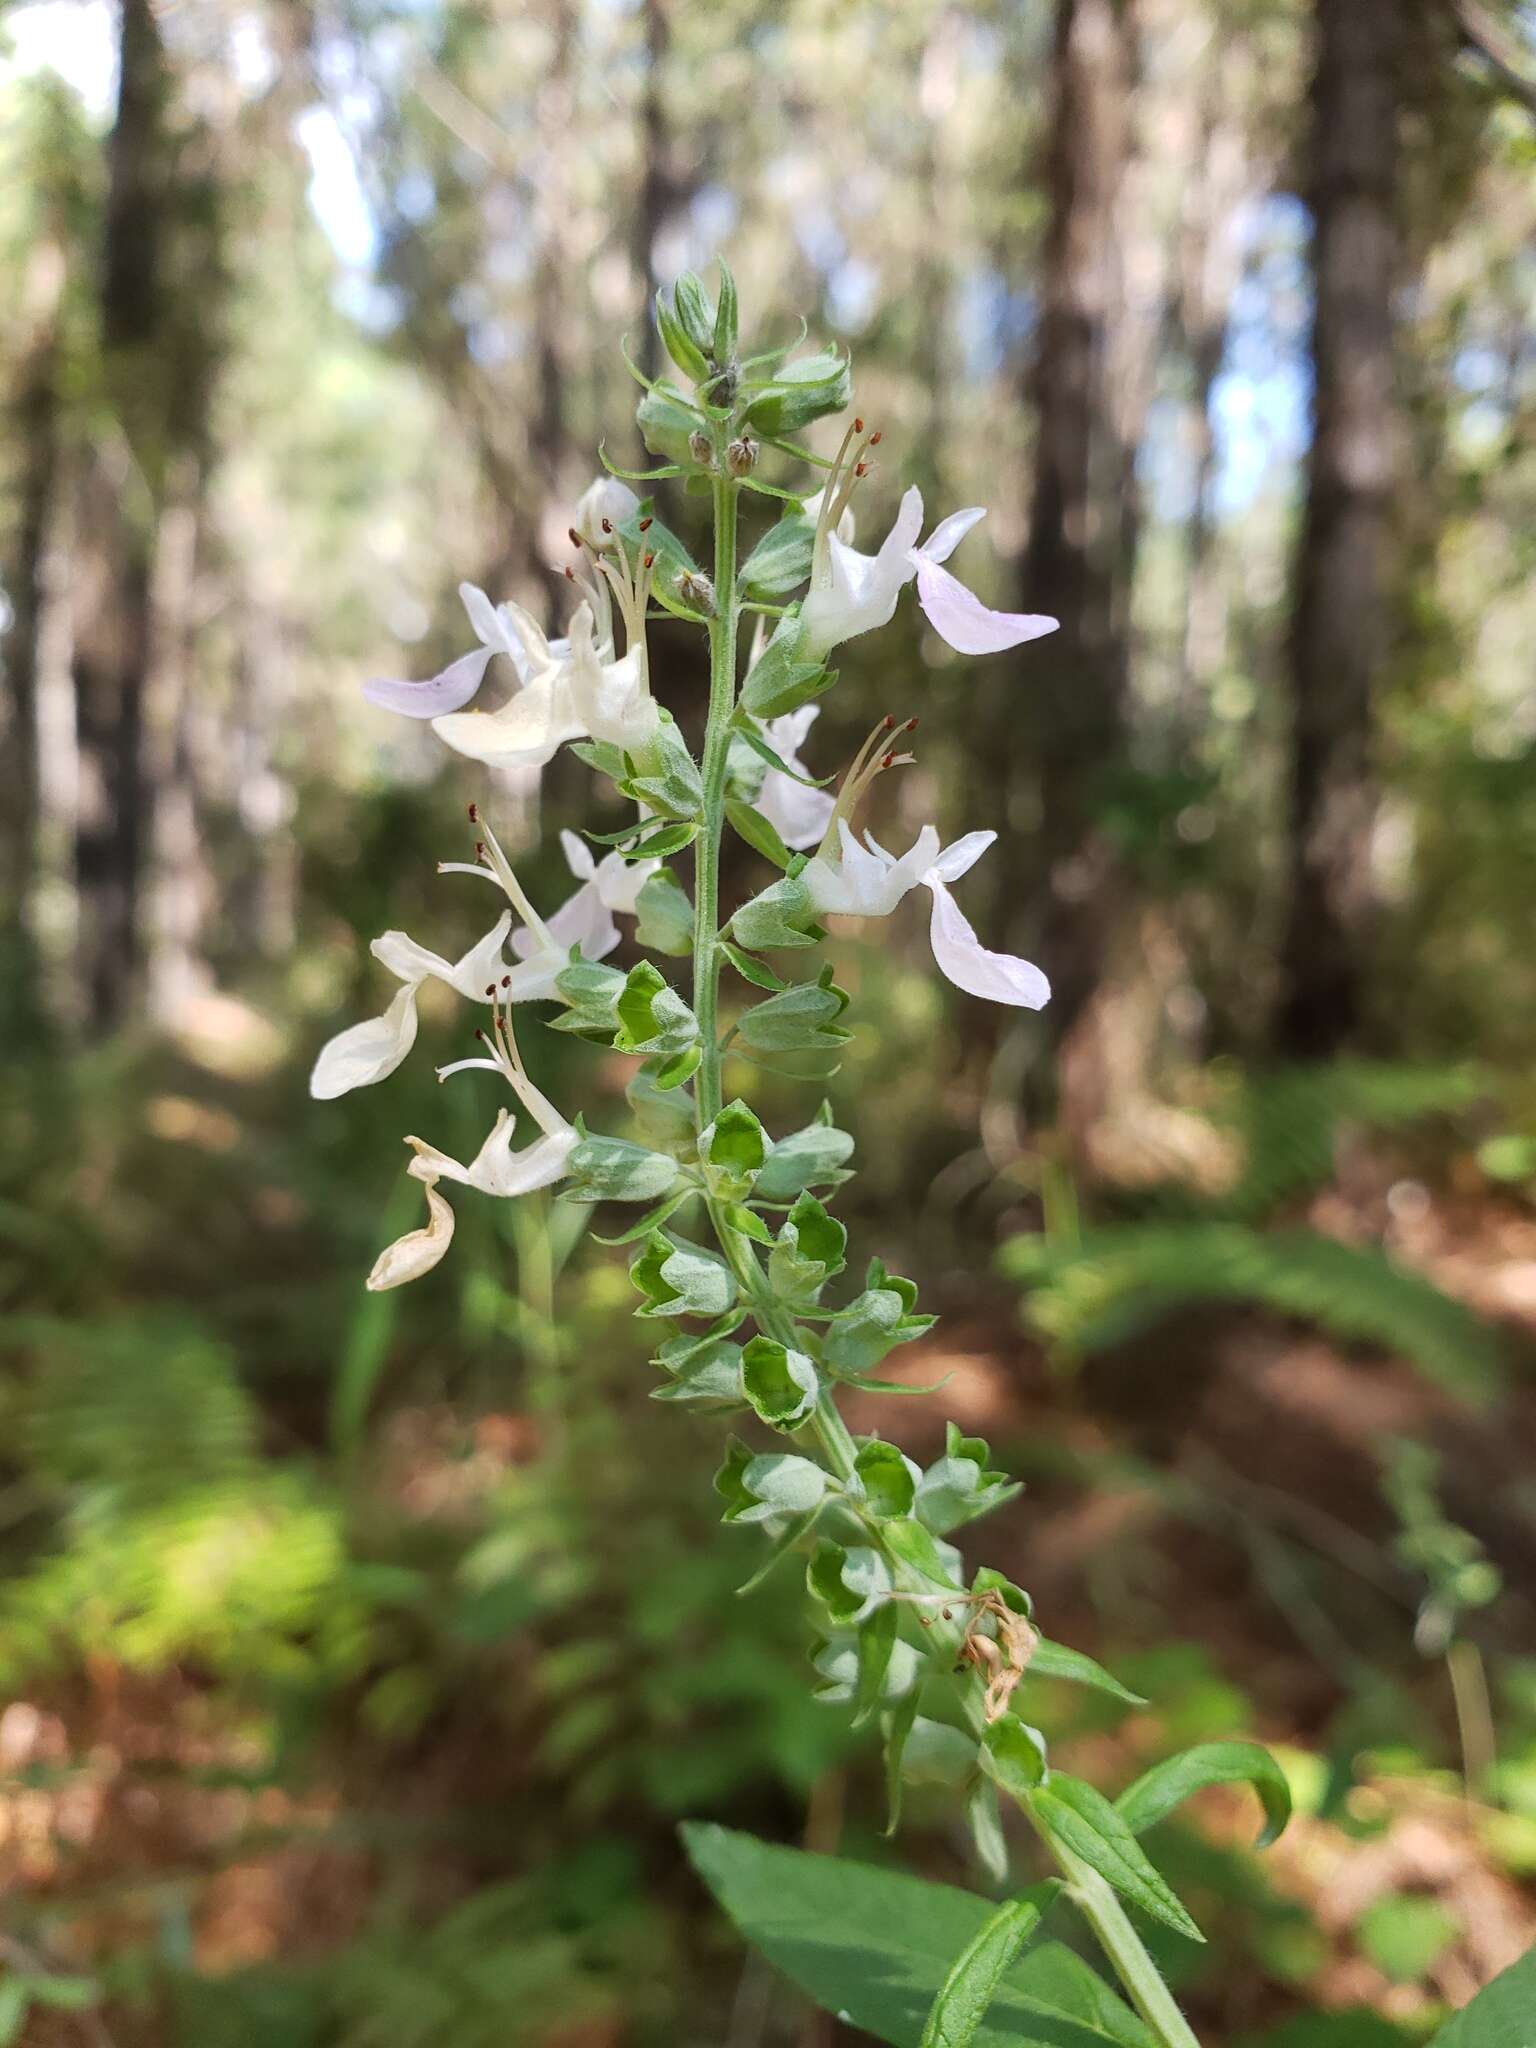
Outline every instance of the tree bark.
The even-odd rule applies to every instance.
[[[151,589],[157,485],[163,458],[163,402],[170,370],[158,348],[169,186],[165,124],[168,78],[164,48],[148,0],[121,0],[119,105],[108,148],[108,194],[99,289],[104,392],[116,418],[92,453],[82,488],[74,568],[76,701],[80,778],[75,870],[80,901],[81,981],[92,1027],[102,1031],[122,1020],[142,970],[141,894],[152,797],[143,769],[144,692],[151,653]]]
[[[1116,896],[1111,853],[1097,820],[1101,771],[1123,753],[1127,695],[1126,546],[1135,530],[1122,501],[1129,462],[1112,385],[1116,320],[1121,298],[1117,216],[1128,150],[1132,57],[1131,0],[1057,0],[1053,67],[1053,103],[1046,179],[1050,212],[1043,264],[1042,305],[1030,395],[1039,425],[1030,530],[1022,565],[1023,604],[1058,615],[1061,629],[1042,649],[1029,681],[1039,796],[1037,847],[1047,891],[1041,956],[1049,961],[1054,994],[1045,1023],[1059,1046],[1097,986]]]
[[[39,821],[38,644],[44,597],[44,564],[59,475],[61,446],[60,313],[67,259],[61,241],[50,232],[40,236],[29,254],[21,290],[22,332],[10,413],[19,460],[15,486],[15,530],[6,584],[12,614],[0,650],[5,695],[4,746],[0,751],[0,926],[4,929],[7,971],[28,995],[33,981],[29,913],[37,860]]]
[[[1315,0],[1316,62],[1311,91],[1315,304],[1311,345],[1315,395],[1305,510],[1294,569],[1293,621],[1288,657],[1294,725],[1288,828],[1290,901],[1282,948],[1276,1046],[1287,1057],[1318,1060],[1337,1052],[1360,1032],[1373,899],[1371,840],[1378,799],[1372,761],[1373,692],[1389,639],[1391,498],[1398,430],[1394,383],[1394,292],[1401,262],[1395,203],[1398,150],[1397,46],[1403,25],[1397,0]]]

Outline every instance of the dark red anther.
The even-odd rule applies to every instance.
[[[613,526],[611,521],[606,517],[601,520],[601,529],[606,534],[611,534],[613,531]]]
[[[472,802],[467,807],[467,812],[468,818],[471,823],[478,823],[478,808],[476,803]]]
[[[487,998],[494,998],[495,994],[495,983],[487,985],[484,992]]]
[[[573,546],[579,550],[583,544],[582,537],[574,527],[568,528],[568,536]]]
[[[485,861],[487,857],[485,842],[477,840],[475,847],[475,858],[480,861]]]
[[[896,722],[893,715],[887,714],[883,721],[883,729],[887,731],[894,730]]]
[[[881,760],[881,766],[882,770],[888,770],[894,766],[896,757],[893,753],[886,753]]]
[[[477,1027],[474,1032],[475,1039],[491,1047],[491,1040],[483,1029]]]
[[[511,984],[511,976],[509,974],[502,977],[501,986],[504,988],[509,988]]]
[[[866,462],[861,461],[855,465],[854,475],[860,479],[868,475],[868,466]]]
[[[860,417],[856,417],[853,424],[855,434],[863,433],[864,427],[864,420]]]
[[[869,446],[873,447],[878,445],[881,441],[883,437],[883,430],[877,430],[870,436]]]
[[[914,716],[906,721],[905,725],[902,729],[907,732],[911,732],[916,730],[920,720]]]
[[[639,522],[638,529],[641,533],[647,532],[653,523],[653,516],[647,516]]]
[[[643,566],[647,571],[654,567],[656,558],[654,553],[648,552],[643,558]]]
[[[563,568],[563,573],[566,578],[574,583],[576,579],[572,568],[568,564]]]

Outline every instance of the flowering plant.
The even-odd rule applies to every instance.
[[[716,1483],[727,1523],[756,1526],[770,1546],[757,1576],[796,1553],[819,1621],[818,1696],[882,1731],[894,1828],[906,1776],[939,1777],[963,1800],[983,1873],[997,1887],[1008,1877],[1001,1799],[1027,1815],[1060,1880],[1002,1908],[995,1935],[960,1972],[977,2013],[1059,1888],[1087,1918],[1139,2015],[1146,2041],[1184,2048],[1195,2040],[1124,1905],[1198,1940],[1193,1920],[1141,1848],[1137,1835],[1193,1790],[1217,1780],[1250,1780],[1276,1833],[1289,1808],[1283,1776],[1253,1744],[1210,1744],[1155,1768],[1115,1802],[1049,1762],[1045,1741],[1020,1711],[1033,1676],[1055,1676],[1133,1699],[1100,1665],[1041,1634],[1028,1593],[994,1569],[968,1567],[952,1537],[1018,1492],[980,1441],[949,1425],[944,1455],[924,1469],[880,1436],[854,1437],[838,1410],[841,1389],[908,1391],[878,1376],[887,1356],[931,1327],[912,1284],[874,1258],[849,1287],[846,1230],[830,1208],[855,1146],[825,1108],[801,1129],[773,1138],[744,1099],[725,1100],[722,1069],[736,1045],[761,1064],[789,1054],[833,1056],[850,1032],[833,965],[796,974],[796,961],[829,945],[825,918],[892,916],[916,887],[929,891],[932,954],[945,977],[970,996],[1035,1009],[1050,997],[1040,968],[984,946],[951,891],[997,836],[976,830],[944,847],[932,824],[895,855],[857,821],[875,779],[904,763],[915,721],[880,720],[832,791],[803,760],[837,646],[889,623],[909,582],[932,628],[960,653],[1003,652],[1051,632],[1053,619],[990,610],[943,566],[982,512],[951,513],[922,544],[923,499],[911,488],[876,553],[854,547],[854,509],[882,436],[856,416],[829,459],[796,437],[851,404],[850,364],[837,352],[741,354],[735,286],[723,263],[717,299],[688,274],[657,305],[659,330],[681,380],[642,378],[637,423],[660,468],[598,480],[575,508],[566,576],[577,599],[566,636],[550,641],[526,611],[462,587],[477,646],[430,680],[370,682],[365,694],[386,711],[429,720],[447,745],[477,762],[541,765],[569,745],[635,808],[600,858],[564,834],[576,891],[546,917],[533,905],[489,824],[476,813],[476,859],[442,868],[487,879],[506,901],[489,933],[455,963],[395,931],[374,941],[373,953],[402,986],[381,1016],[341,1031],[318,1055],[311,1092],[325,1098],[386,1079],[412,1049],[417,988],[432,976],[483,1008],[480,1051],[439,1073],[491,1072],[512,1092],[467,1166],[414,1134],[408,1171],[423,1184],[429,1220],[382,1252],[366,1284],[387,1289],[427,1274],[450,1250],[454,1217],[442,1181],[506,1199],[559,1183],[572,1201],[634,1204],[639,1217],[609,1242],[630,1245],[639,1316],[657,1333],[658,1398],[740,1415],[768,1439],[731,1438]],[[557,1005],[551,1025],[633,1058],[629,1097],[647,1141],[593,1133],[548,1102],[524,1070],[513,1015],[522,1004]],[[646,628],[657,607],[707,632],[712,682],[699,754],[653,691]],[[707,572],[630,485],[679,478],[711,499],[714,548]],[[722,917],[718,861],[727,824],[778,872],[757,895]],[[682,990],[648,957],[626,972],[608,964],[622,917],[637,919],[642,942],[692,964]],[[759,478],[766,449],[824,473],[820,490],[804,496]],[[778,515],[740,560],[737,513],[744,495],[770,501]],[[473,703],[498,655],[511,664],[511,692],[496,709]],[[728,968],[745,998],[722,1029],[721,976]],[[690,853],[692,897],[670,863]],[[519,1111],[539,1134],[514,1149]],[[934,2041],[967,2038],[940,2014]],[[743,674],[743,618],[755,621]]]

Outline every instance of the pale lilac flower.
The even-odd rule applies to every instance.
[[[364,698],[379,707],[411,718],[432,719],[457,712],[476,695],[490,661],[500,654],[511,660],[520,684],[527,686],[541,661],[549,658],[549,646],[536,622],[520,607],[510,602],[496,607],[481,589],[465,581],[458,590],[481,646],[452,662],[436,676],[423,682],[379,678],[363,684]]]

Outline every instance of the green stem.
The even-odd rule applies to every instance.
[[[1037,1832],[1069,1882],[1067,1894],[1082,1913],[1119,1978],[1137,2013],[1156,2036],[1161,2048],[1199,2048],[1199,2042],[1111,1886],[1101,1876],[1036,1822]]]
[[[724,821],[724,790],[736,687],[737,637],[742,608],[736,588],[738,485],[723,475],[713,483],[715,616],[710,621],[711,682],[702,767],[703,798],[696,854],[693,959],[693,1006],[700,1030],[702,1057],[695,1078],[696,1123],[701,1132],[720,1113],[723,1045],[718,1028],[719,946],[719,853]],[[1067,1880],[1070,1891],[1137,2009],[1162,2048],[1199,2048],[1199,2044],[1110,1886],[1036,1822],[1037,1831]],[[719,1202],[707,1203],[712,1227],[760,1330],[791,1348],[797,1337],[793,1315],[773,1297],[754,1247],[729,1221]],[[823,1387],[810,1423],[830,1468],[844,1483],[855,1474],[856,1447],[830,1386]],[[935,1616],[929,1635],[936,1652],[957,1650],[964,1628]],[[888,1553],[896,1585],[930,1593],[933,1588]],[[968,1688],[966,1715],[979,1739],[985,1732],[979,1685]],[[868,1519],[870,1541],[885,1549],[879,1521]]]
[[[719,856],[724,814],[724,790],[736,685],[737,635],[740,611],[736,582],[736,536],[738,485],[726,476],[716,476],[713,487],[715,534],[714,581],[716,610],[709,627],[711,662],[710,696],[702,768],[703,798],[699,833],[696,842],[693,1006],[700,1030],[703,1057],[694,1082],[698,1129],[704,1130],[721,1108],[721,1050],[718,1043],[717,1018],[720,955],[717,941]]]

